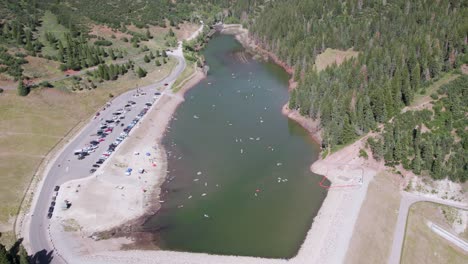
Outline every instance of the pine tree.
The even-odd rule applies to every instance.
[[[159,60],[157,58],[155,61],[155,65],[159,67],[160,65],[161,67],[161,64]]]
[[[352,141],[355,138],[356,134],[354,129],[349,120],[348,116],[346,114],[343,123],[342,142],[339,143],[344,144],[345,144]]]
[[[107,65],[103,65],[103,79],[106,80],[110,80],[110,78],[109,69]]]
[[[28,87],[24,85],[22,77],[21,79],[20,77],[17,89],[17,92],[19,96],[24,96],[28,95],[29,91]]]
[[[419,151],[418,149],[414,158],[412,161],[412,169],[414,173],[419,174],[420,174],[421,170],[421,164],[422,162]]]
[[[411,86],[413,90],[413,91],[417,91],[419,89],[420,85],[421,74],[420,71],[420,67],[419,63],[416,63],[411,71]]]
[[[149,63],[150,61],[149,57],[146,55],[144,57],[144,61],[145,63]]]
[[[109,49],[109,55],[113,61],[114,60],[116,59],[116,56],[113,49]]]
[[[146,34],[145,34],[147,39],[152,39],[153,37],[148,29],[146,30]]]
[[[297,93],[296,89],[293,89],[290,94],[289,104],[288,105],[289,109],[293,109],[292,110],[296,109],[297,106],[296,101],[296,93]]]
[[[170,37],[174,37],[175,35],[174,30],[173,32],[172,28],[170,28],[168,34]]]
[[[147,72],[143,69],[140,67],[138,67],[137,72],[138,77],[141,78],[145,77],[147,74]]]
[[[162,57],[166,58],[167,56],[167,54],[165,50],[163,50],[162,53]]]

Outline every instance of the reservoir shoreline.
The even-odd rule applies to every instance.
[[[284,263],[331,263],[342,262],[348,247],[349,240],[352,234],[354,225],[359,209],[366,194],[368,183],[375,173],[373,164],[366,164],[362,159],[358,158],[356,150],[363,144],[359,141],[323,159],[317,160],[311,167],[311,171],[321,175],[326,175],[330,180],[333,186],[337,185],[339,181],[338,177],[350,173],[362,177],[362,184],[359,189],[334,191],[329,191],[324,200],[317,215],[314,219],[305,239],[296,255],[290,260],[218,255],[199,253],[164,251],[121,250],[121,246],[135,242],[128,239],[119,238],[94,242],[88,238],[81,239],[85,241],[104,244],[106,245],[87,250],[86,254],[80,254],[85,263],[101,263],[105,262],[120,263],[134,262],[147,263],[155,263],[154,259],[158,259],[159,263]],[[249,39],[245,29],[240,28],[240,33],[236,33],[239,29],[232,28],[221,33],[236,35],[236,39],[244,45],[245,41]],[[282,113],[302,125],[307,131],[311,132],[310,127],[314,128],[314,123],[307,128],[302,121],[296,121],[301,117],[283,106]],[[314,131],[316,135],[310,134],[316,142],[320,142],[319,131]],[[368,166],[362,172],[353,168],[349,164],[357,167]],[[195,85],[191,80],[187,85],[187,90]],[[158,187],[166,178],[165,173]],[[284,64],[276,63],[284,68]],[[117,243],[112,244],[111,240]],[[174,108],[171,116],[176,109]],[[343,166],[345,164],[349,167]]]

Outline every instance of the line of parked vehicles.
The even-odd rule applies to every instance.
[[[113,113],[113,118],[105,120],[100,126],[96,134],[98,138],[89,142],[83,149],[74,151],[77,156],[78,154],[78,159],[84,159],[86,156],[95,151],[99,144],[104,141],[109,134],[113,132],[115,127],[119,125],[124,128],[125,124],[121,121],[124,119],[127,112],[131,111],[132,107],[135,107],[136,102],[129,100],[122,108]],[[157,92],[151,101],[146,103],[144,108],[140,112],[123,130],[116,139],[116,140],[109,145],[107,151],[103,153],[97,161],[91,166],[94,167],[90,169],[90,173],[94,173],[105,161],[115,150],[118,145],[127,137],[129,133],[144,115],[145,115],[156,99],[161,93]]]

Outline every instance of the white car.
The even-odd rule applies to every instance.
[[[83,152],[83,149],[77,149],[79,150],[75,150],[74,153],[76,155],[77,155]]]

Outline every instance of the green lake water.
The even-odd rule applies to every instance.
[[[169,155],[169,168],[168,179],[162,186],[164,202],[160,211],[145,222],[144,229],[153,233],[155,241],[161,248],[169,250],[278,258],[289,258],[296,255],[326,195],[326,191],[318,186],[321,177],[310,172],[309,167],[317,158],[319,147],[313,142],[304,129],[281,114],[281,108],[288,100],[287,82],[289,77],[286,72],[277,65],[255,61],[246,55],[248,61],[240,60],[238,54],[244,49],[232,36],[219,35],[210,41],[203,53],[210,68],[208,77],[185,94],[186,101],[180,105],[164,139],[164,144]]]

